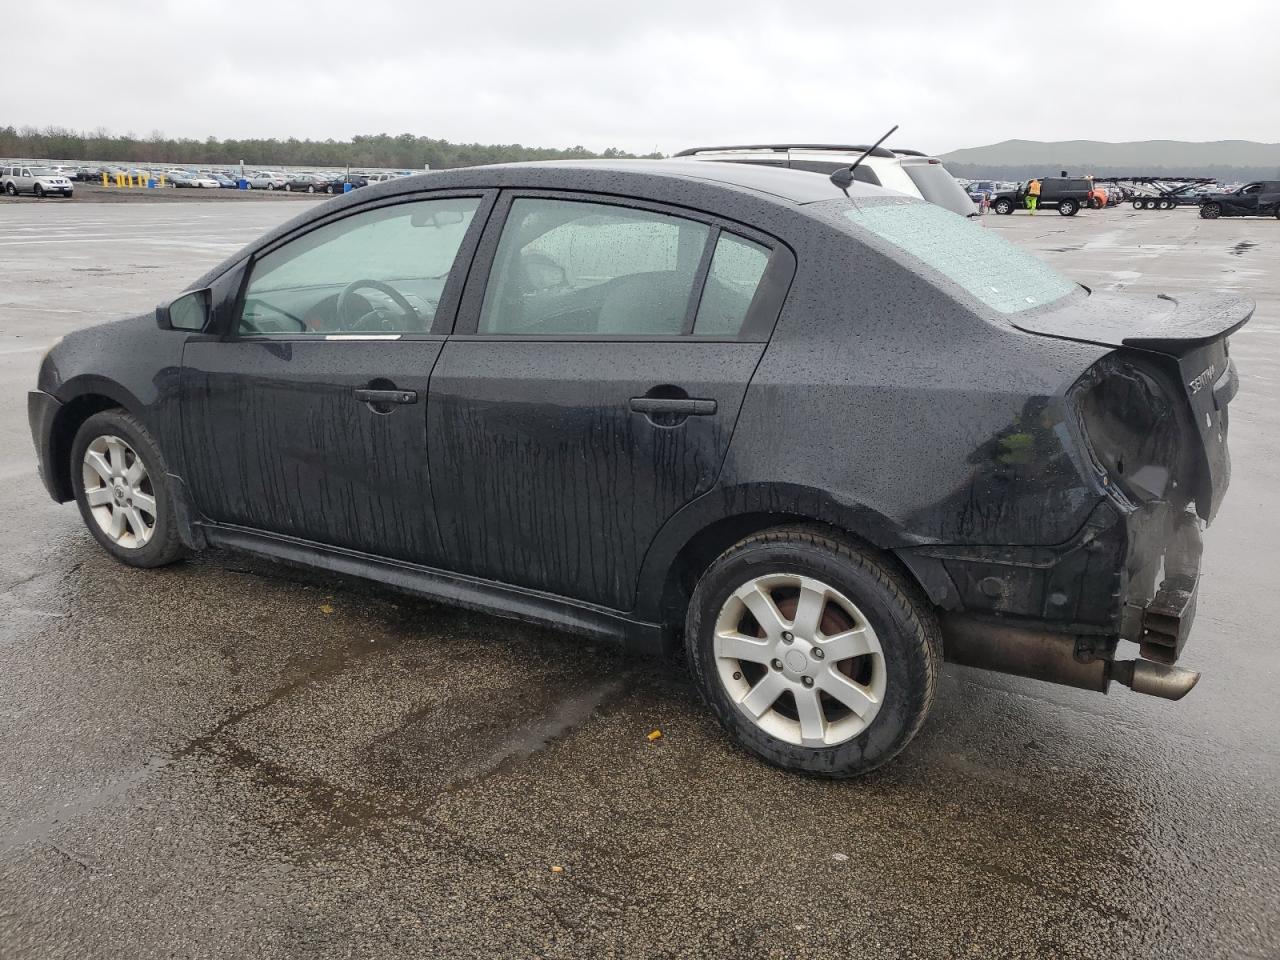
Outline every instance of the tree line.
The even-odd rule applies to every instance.
[[[505,162],[562,159],[661,157],[659,153],[639,155],[611,147],[598,154],[579,145],[566,148],[531,147],[518,144],[453,143],[447,140],[404,134],[357,135],[348,140],[268,139],[171,138],[157,131],[144,138],[131,133],[116,135],[104,129],[86,132],[56,127],[43,128],[4,126],[0,128],[0,157],[156,164],[162,163],[234,166],[242,161],[251,166],[367,167],[420,170],[426,165],[436,169]]]

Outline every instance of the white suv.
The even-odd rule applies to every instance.
[[[882,146],[873,148],[855,171],[853,179],[876,185],[928,201],[963,216],[974,216],[978,211],[965,191],[937,159],[913,150],[894,150]],[[693,148],[681,151],[674,156],[688,159],[743,163],[801,169],[828,175],[852,164],[869,149],[867,145],[780,144]]]
[[[73,195],[73,183],[67,176],[45,167],[30,165],[10,165],[0,167],[0,188],[11,197],[27,191],[38,197],[57,194],[69,198]]]

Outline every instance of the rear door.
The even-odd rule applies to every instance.
[[[431,373],[455,314],[465,272],[494,196],[465,192],[392,199],[344,213],[270,248],[250,263],[243,293],[217,308],[229,315],[223,333],[191,339],[184,350],[181,389],[186,478],[198,511],[215,522],[430,566],[441,560],[426,450],[426,402]]]
[[[486,233],[465,294],[457,331],[448,341],[433,374],[428,412],[430,460],[438,521],[449,566],[464,573],[625,610],[631,608],[639,566],[654,534],[675,511],[715,484],[745,392],[763,351],[794,271],[794,258],[781,243],[740,225],[621,198],[519,191],[503,197]]]

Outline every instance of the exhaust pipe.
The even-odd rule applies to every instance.
[[[1076,658],[1076,640],[1074,636],[987,622],[956,614],[945,614],[941,619],[945,658],[948,662],[1105,693],[1113,680],[1139,693],[1174,700],[1182,699],[1201,678],[1198,672],[1143,660],[1117,661],[1100,658],[1082,661]]]
[[[1143,660],[1111,662],[1111,678],[1138,693],[1176,701],[1182,698],[1194,687],[1201,677],[1201,673],[1182,668]]]

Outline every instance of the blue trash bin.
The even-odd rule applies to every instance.
[[[158,182],[154,177],[148,179],[147,184],[147,189],[153,189],[157,188]]]
[[[238,178],[237,188],[241,190],[245,190],[249,189],[249,184],[247,178]]]
[[[345,182],[343,188],[343,193],[349,193],[354,189],[354,185],[350,182]]]

